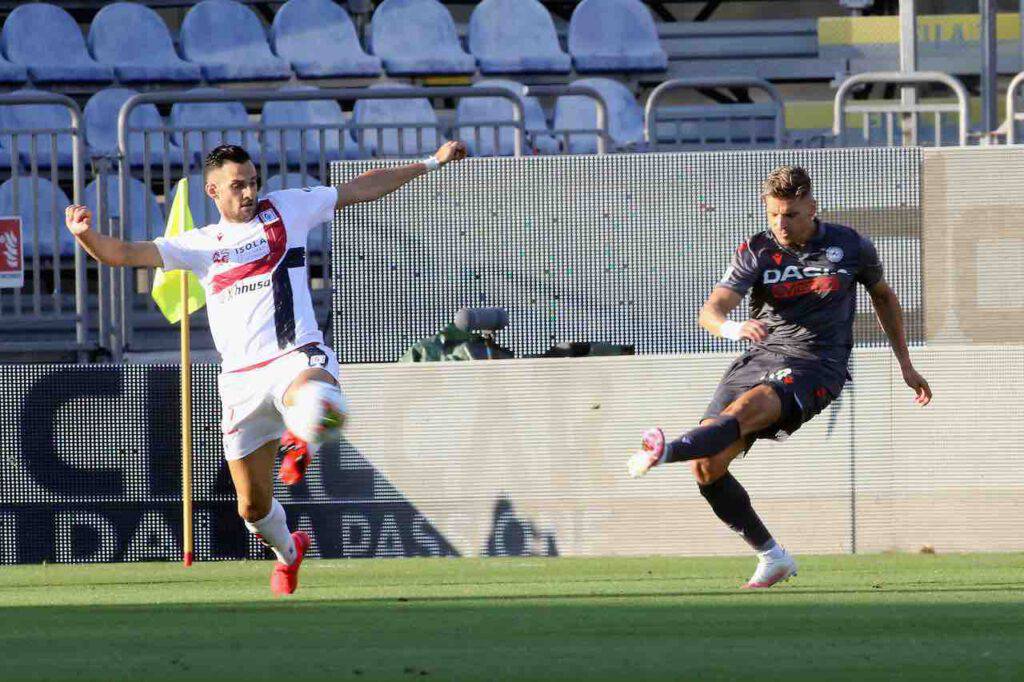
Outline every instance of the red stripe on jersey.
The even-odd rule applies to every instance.
[[[771,287],[771,293],[777,299],[791,298],[814,292],[823,293],[840,290],[841,286],[840,278],[836,275],[821,276],[789,282],[776,284]]]
[[[218,293],[235,283],[246,278],[271,272],[285,254],[287,238],[286,231],[281,215],[269,200],[263,199],[258,204],[256,210],[256,219],[265,211],[271,211],[276,219],[272,222],[263,224],[264,232],[268,241],[269,253],[258,260],[231,269],[214,277],[211,284],[212,293]]]

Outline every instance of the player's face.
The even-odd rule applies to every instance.
[[[765,208],[770,227],[777,241],[784,246],[791,247],[801,247],[814,235],[817,228],[814,219],[816,212],[816,202],[809,196],[791,199],[785,199],[768,196],[764,198]]]
[[[222,166],[209,171],[206,181],[206,192],[214,201],[222,217],[229,222],[247,222],[254,217],[257,203],[258,187],[258,177],[254,164],[250,161],[238,163],[228,161]]]

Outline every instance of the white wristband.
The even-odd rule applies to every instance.
[[[742,323],[731,320],[726,320],[720,327],[720,333],[722,337],[735,341],[739,341],[741,338]]]
[[[440,162],[433,156],[429,156],[421,162],[426,166],[427,172],[430,172],[436,170],[440,167]]]

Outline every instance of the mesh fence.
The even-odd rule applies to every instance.
[[[708,352],[739,347],[708,335],[697,326],[696,313],[740,242],[767,226],[758,194],[761,180],[778,164],[800,164],[810,170],[822,218],[850,225],[875,240],[891,283],[906,307],[908,335],[914,344],[922,339],[920,244],[920,150],[893,148],[557,157],[521,160],[473,159],[429,175],[382,200],[346,209],[336,218],[333,237],[333,340],[341,362],[387,362],[396,360],[411,344],[442,329],[462,306],[502,306],[510,311],[510,326],[501,335],[502,343],[521,355],[541,354],[559,342],[594,341],[634,345],[638,353]],[[857,335],[863,346],[886,342],[869,316],[862,316]],[[341,183],[377,163],[335,163],[331,180]],[[858,310],[871,310],[862,291]]]

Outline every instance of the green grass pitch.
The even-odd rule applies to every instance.
[[[736,589],[754,567],[752,558],[445,559],[310,561],[303,566],[301,589],[291,598],[273,598],[267,585],[270,561],[199,564],[187,569],[175,564],[0,567],[0,680],[411,680],[928,680],[1024,680],[1024,554],[800,556],[800,575],[783,586],[755,593]]]

